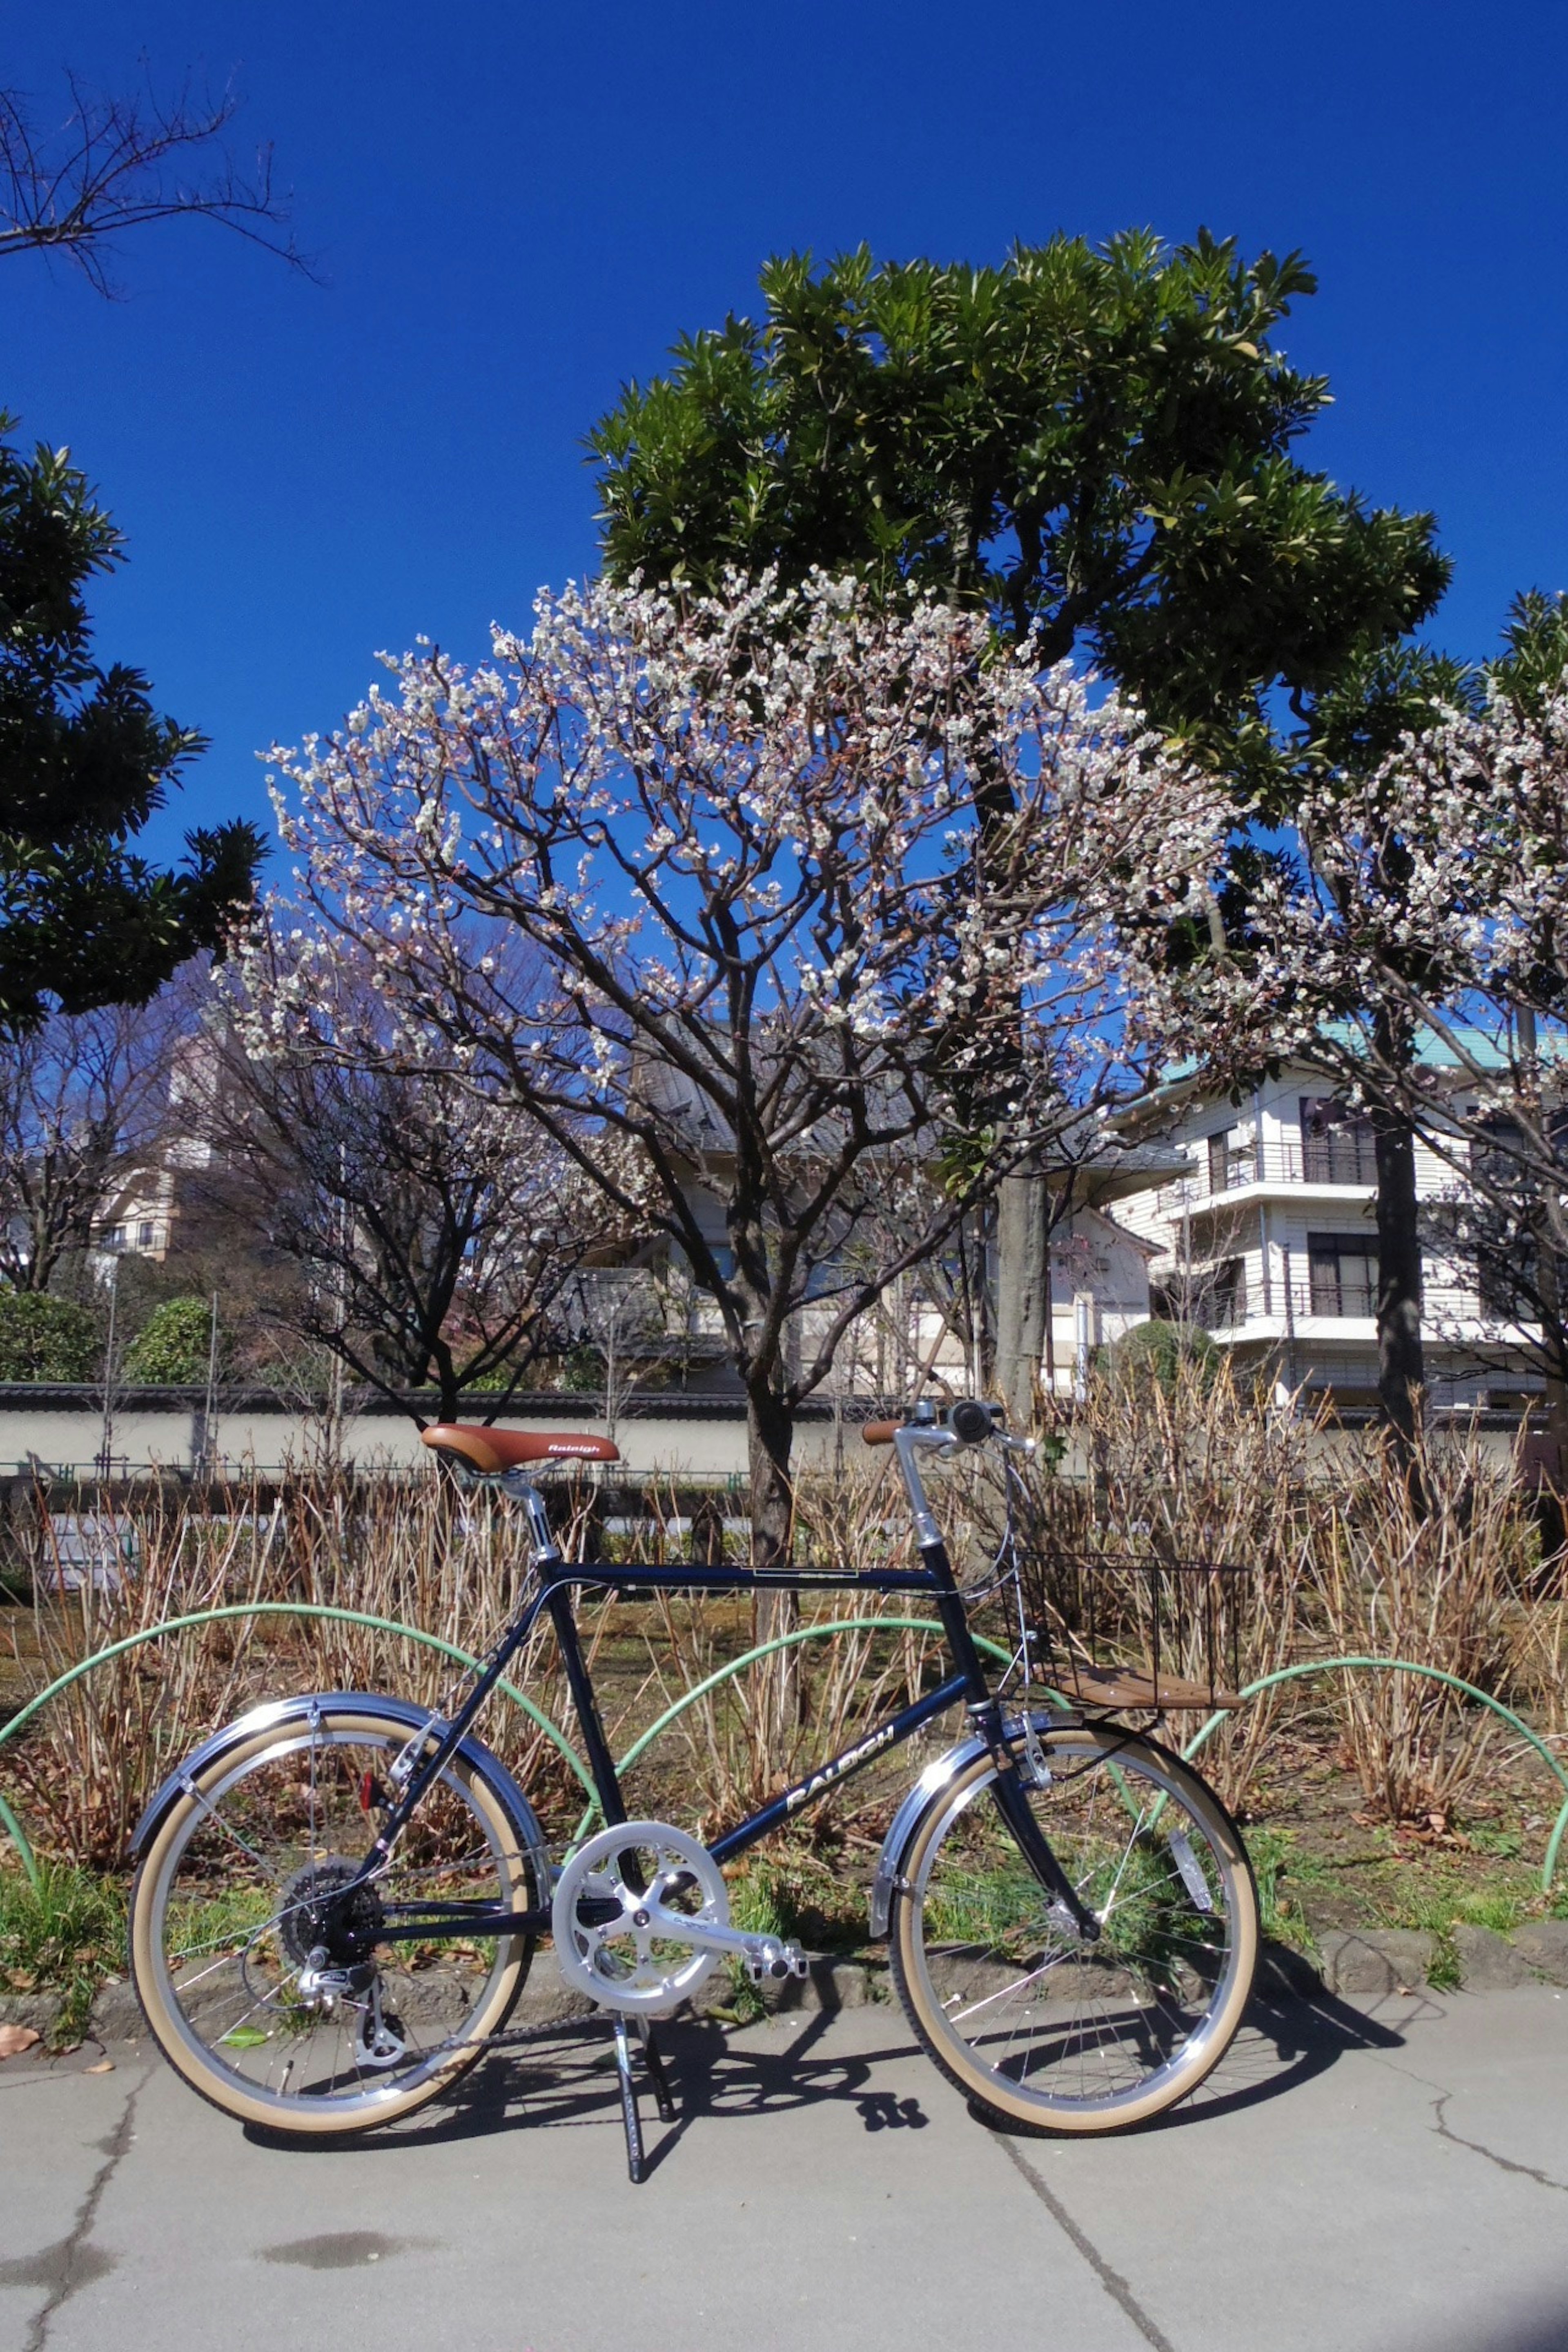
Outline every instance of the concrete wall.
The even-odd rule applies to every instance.
[[[744,1411],[739,1400],[653,1394],[619,1412],[613,1434],[633,1473],[719,1479],[743,1477],[748,1464]],[[35,1457],[58,1475],[91,1475],[104,1439],[101,1398],[92,1391],[0,1385],[0,1475],[26,1468]],[[220,1397],[211,1428],[210,1457],[220,1470],[257,1469],[266,1475],[303,1466],[323,1455],[324,1427],[321,1415],[264,1396]],[[110,1451],[114,1475],[134,1475],[153,1469],[189,1472],[203,1462],[206,1402],[202,1392],[138,1391],[114,1407]],[[359,1466],[403,1469],[429,1466],[412,1414],[380,1406],[346,1416],[341,1450],[343,1459]],[[499,1416],[499,1427],[610,1434],[600,1397],[550,1395],[522,1400],[521,1408]],[[836,1423],[831,1408],[806,1408],[798,1425],[797,1459],[804,1467],[829,1465],[839,1446],[861,1451],[854,1426]]]

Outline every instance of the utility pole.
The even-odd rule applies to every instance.
[[[120,1261],[119,1255],[110,1255],[109,1268],[109,1315],[105,1350],[100,1442],[96,1467],[101,1482],[107,1483],[111,1476],[114,1412],[114,1385],[116,1368],[118,1277]]]

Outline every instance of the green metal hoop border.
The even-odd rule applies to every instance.
[[[269,1616],[309,1618],[351,1624],[405,1639],[434,1650],[470,1670],[478,1670],[480,1661],[444,1639],[373,1614],[321,1603],[262,1601],[221,1606],[167,1620],[119,1640],[70,1667],[38,1693],[0,1728],[0,1747],[16,1735],[50,1701],[92,1671],[132,1651],[173,1633],[226,1621]],[[592,1799],[592,1774],[565,1735],[527,1695],[503,1677],[498,1687],[542,1730],[561,1753]],[[11,1839],[32,1885],[38,1885],[39,1873],[32,1847],[10,1806],[0,1797],[0,1825]]]
[[[169,1634],[232,1620],[267,1616],[310,1618],[349,1624],[416,1643],[473,1671],[479,1664],[471,1654],[444,1639],[373,1614],[321,1603],[270,1601],[226,1605],[162,1622],[108,1645],[59,1675],[0,1727],[1,1747],[63,1691],[104,1664]],[[1492,1711],[1542,1759],[1564,1793],[1545,1852],[1542,1874],[1542,1894],[1550,1895],[1568,1824],[1568,1768],[1515,1712],[1479,1687],[1441,1669],[1401,1659],[1356,1654],[1288,1665],[1245,1685],[1237,1696],[1247,1700],[1279,1685],[1327,1673],[1364,1671],[1404,1674],[1441,1684]],[[764,1658],[804,1643],[863,1631],[942,1633],[940,1622],[900,1615],[837,1619],[794,1629],[729,1661],[672,1703],[618,1759],[617,1769],[628,1769],[686,1709]],[[563,1731],[522,1691],[504,1677],[497,1686],[549,1738],[582,1784],[588,1801],[574,1835],[579,1841],[599,1808],[588,1768]],[[0,1828],[9,1838],[31,1883],[38,1884],[38,1868],[32,1846],[14,1811],[0,1795]],[[1229,1710],[1220,1708],[1212,1715],[1183,1749],[1184,1757],[1194,1758],[1226,1719]],[[1001,1645],[977,1635],[977,1646],[993,1659],[1005,1661],[1010,1654]]]

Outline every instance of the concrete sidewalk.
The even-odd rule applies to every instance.
[[[92,2058],[0,2069],[0,2352],[173,2351],[471,2345],[476,2352],[710,2352],[727,2342],[801,2351],[1052,2345],[1084,2352],[1568,2352],[1568,1995],[1531,1987],[1491,1996],[1388,2000],[1364,2011],[1329,1998],[1260,2011],[1213,2086],[1159,2128],[1097,2144],[1003,2139],[976,2126],[888,2008],[789,2017],[736,2036],[693,2023],[668,2037],[687,2119],[668,2135],[648,2125],[658,2167],[640,2190],[626,2184],[605,2036],[574,2032],[488,2062],[449,2106],[356,2147],[316,2152],[262,2146],[187,2093],[147,2050],[115,2049],[112,2074],[86,2073]]]

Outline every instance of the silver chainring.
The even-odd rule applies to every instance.
[[[727,1888],[719,1865],[699,1840],[669,1824],[644,1820],[605,1828],[585,1843],[563,1867],[553,1895],[552,1931],[558,1965],[565,1984],[603,2006],[634,2015],[666,2015],[695,1992],[717,1966],[719,1954],[681,1942],[680,1928],[683,1917],[724,1929],[731,1921]],[[596,1923],[579,1920],[578,1906],[584,1902],[618,1904],[618,1915]]]

